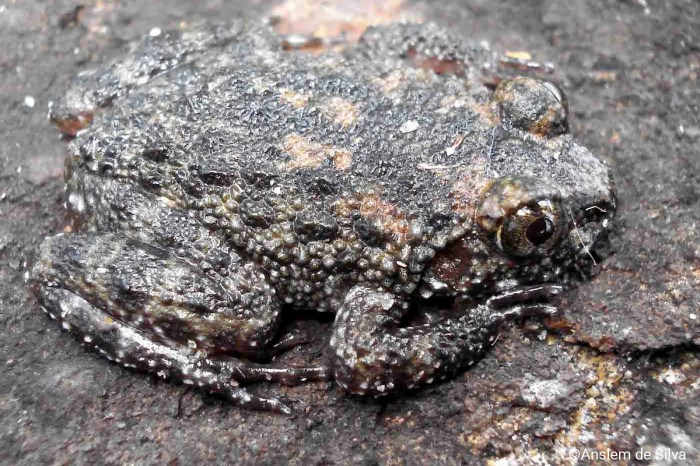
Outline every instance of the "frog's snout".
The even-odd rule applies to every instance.
[[[592,203],[581,208],[570,220],[569,227],[568,240],[578,251],[578,257],[591,262],[595,265],[603,257],[608,255],[607,250],[608,238],[616,212],[616,199],[612,190],[608,200]]]

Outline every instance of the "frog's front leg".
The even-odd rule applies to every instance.
[[[400,389],[409,389],[444,379],[475,363],[495,341],[499,327],[504,321],[529,316],[549,316],[557,312],[556,308],[542,304],[517,304],[551,296],[562,290],[556,286],[535,287],[500,296],[476,307],[461,318],[444,320],[421,326],[401,327],[400,322],[406,312],[391,293],[359,285],[349,292],[341,309],[337,314],[331,344],[334,352],[331,365],[336,383],[351,393],[379,396]]]
[[[266,366],[219,356],[227,353],[252,354],[263,349],[275,335],[280,319],[280,308],[274,292],[253,264],[241,262],[241,267],[227,277],[209,275],[169,252],[119,234],[64,234],[47,239],[41,248],[39,260],[32,272],[32,288],[45,309],[66,328],[107,357],[124,366],[143,370],[222,394],[238,404],[280,411],[288,410],[280,401],[254,397],[238,386],[237,381],[264,380],[287,382],[325,378],[325,372],[316,368],[290,368],[285,372],[272,365]]]

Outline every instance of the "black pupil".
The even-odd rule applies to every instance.
[[[553,230],[550,220],[544,217],[540,217],[532,222],[527,228],[526,233],[526,237],[534,246],[539,246],[551,238]]]

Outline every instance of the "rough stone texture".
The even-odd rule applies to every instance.
[[[118,53],[124,41],[186,21],[229,15],[265,16],[277,2],[168,2],[167,8],[157,4],[97,2],[76,13],[77,2],[25,2],[0,4],[0,240],[0,365],[0,463],[181,463],[206,462],[338,464],[578,464],[567,455],[571,447],[632,453],[631,461],[606,461],[610,464],[698,464],[700,431],[700,340],[699,141],[700,4],[693,0],[616,2],[611,0],[522,2],[444,1],[438,10],[426,4],[391,3],[472,38],[487,39],[497,51],[528,51],[537,59],[555,63],[555,76],[571,100],[573,134],[615,169],[621,205],[613,256],[596,279],[564,297],[565,317],[545,326],[535,323],[504,330],[492,352],[474,368],[454,380],[422,391],[377,402],[344,395],[335,387],[316,384],[293,388],[259,386],[260,392],[282,392],[301,401],[303,414],[290,417],[240,410],[212,397],[123,370],[88,352],[41,314],[24,289],[23,277],[43,236],[63,228],[62,169],[65,144],[46,120],[47,103],[64,92],[71,78],[79,71]],[[311,318],[292,323],[314,337],[314,342],[284,356],[288,361],[303,362],[323,351],[330,323]],[[686,460],[661,459],[650,462],[633,460],[637,451],[684,451]]]

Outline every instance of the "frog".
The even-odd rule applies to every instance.
[[[492,70],[498,58],[484,43],[474,44],[433,24],[398,24],[370,27],[356,44],[318,54],[289,50],[281,37],[264,24],[236,21],[216,25],[206,24],[150,35],[104,66],[80,73],[64,98],[51,107],[50,118],[70,139],[65,165],[65,204],[72,223],[71,230],[44,239],[28,282],[41,308],[89,347],[117,364],[223,396],[238,406],[289,413],[293,405],[282,397],[259,395],[245,386],[264,382],[294,385],[317,381],[332,382],[350,394],[374,397],[415,390],[456,376],[478,362],[496,342],[502,325],[528,318],[554,318],[560,313],[555,297],[595,274],[599,246],[608,237],[617,202],[611,169],[569,134],[569,101],[561,88],[546,78],[507,75],[494,88],[482,78]],[[300,365],[278,363],[276,356],[306,341],[298,334],[279,335],[282,317],[310,311],[335,315],[323,361]]]

